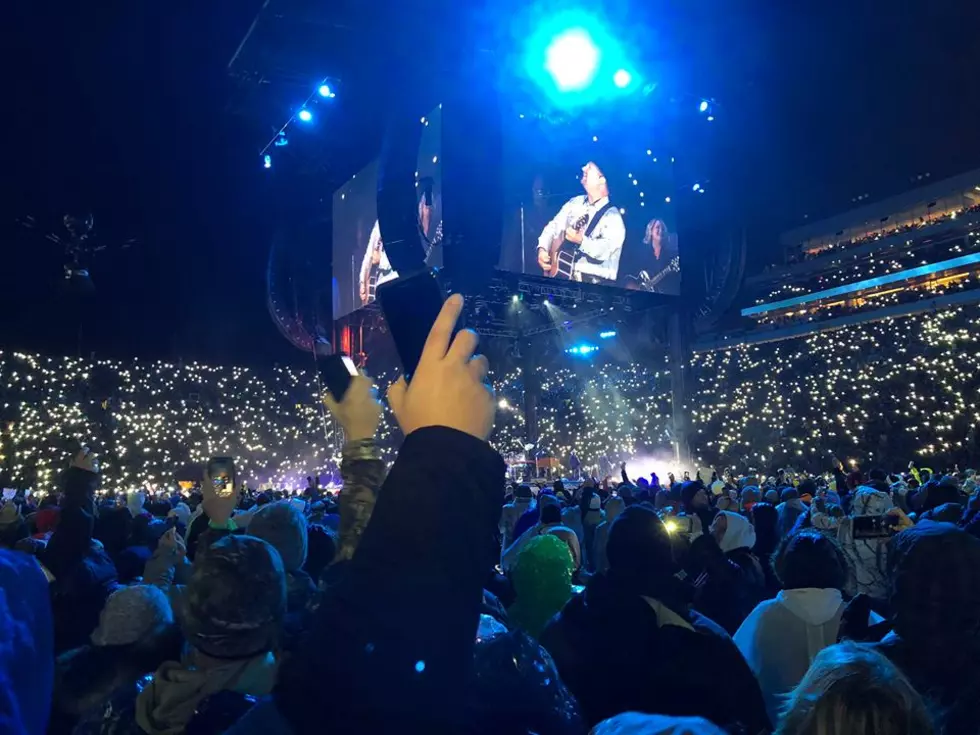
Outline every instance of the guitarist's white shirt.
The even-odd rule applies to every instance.
[[[380,250],[380,261],[378,265],[378,278],[377,285],[396,279],[399,275],[393,269],[384,248],[380,233],[379,223],[376,221],[372,229],[367,247],[362,262],[360,273],[360,283],[364,283],[371,268],[372,255],[376,250]]]
[[[581,258],[575,264],[573,278],[580,281],[583,276],[593,276],[615,282],[618,276],[619,263],[626,234],[624,221],[618,208],[612,207],[603,214],[588,238],[584,236],[579,250],[597,263]],[[593,216],[609,202],[609,197],[603,197],[590,206],[586,194],[574,197],[565,203],[554,218],[546,225],[539,237],[538,250],[549,251],[552,241],[557,237],[564,234],[567,227],[571,226],[584,215],[588,214],[590,223]],[[583,233],[588,228],[588,224],[582,229]]]

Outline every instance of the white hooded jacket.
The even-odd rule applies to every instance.
[[[780,591],[775,599],[764,601],[753,610],[735,633],[734,641],[758,679],[771,721],[777,722],[784,695],[796,686],[808,669],[815,656],[824,648],[836,643],[844,607],[841,591],[834,589],[807,588]]]

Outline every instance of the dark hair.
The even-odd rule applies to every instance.
[[[786,487],[781,490],[780,498],[782,502],[785,502],[796,499],[799,499],[800,495],[796,488],[792,487]]]
[[[561,511],[559,507],[550,503],[541,507],[540,512],[540,520],[542,524],[561,523]]]
[[[774,570],[784,589],[818,588],[843,590],[847,576],[847,562],[841,549],[835,540],[815,530],[803,530],[782,540],[773,557]]]

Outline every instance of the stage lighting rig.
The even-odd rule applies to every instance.
[[[97,253],[109,253],[129,249],[138,243],[134,237],[115,244],[102,241],[96,236],[94,216],[90,213],[82,216],[65,214],[57,226],[50,225],[42,226],[32,214],[19,218],[18,223],[27,230],[39,234],[47,230],[43,238],[61,248],[64,254],[64,279],[72,289],[79,293],[95,291],[88,265]]]

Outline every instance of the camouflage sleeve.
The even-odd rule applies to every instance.
[[[352,558],[373,511],[379,489],[385,477],[385,469],[378,446],[373,439],[349,442],[343,447],[341,467],[343,486],[339,501],[340,521],[337,552],[334,558],[334,563]]]

